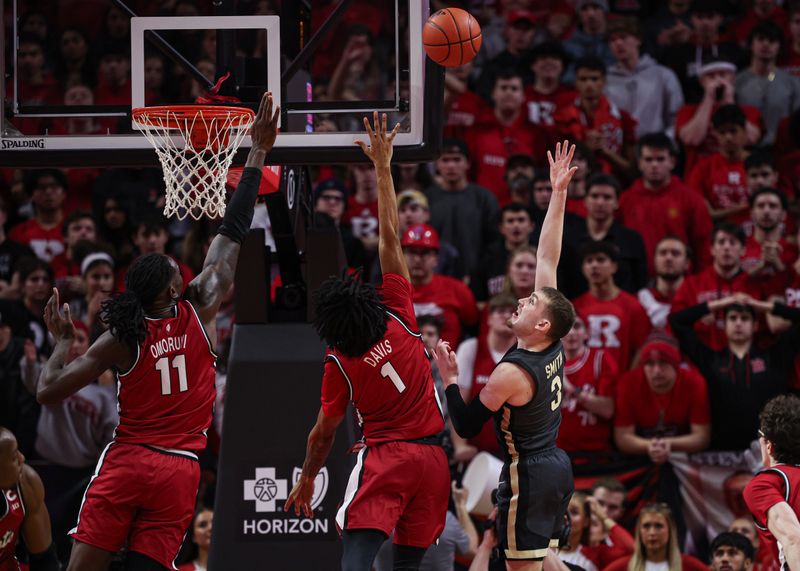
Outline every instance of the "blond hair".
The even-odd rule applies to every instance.
[[[641,524],[644,515],[651,514],[659,514],[666,520],[669,531],[669,536],[667,546],[667,553],[668,567],[670,571],[682,571],[682,562],[680,550],[678,543],[677,530],[671,510],[665,503],[651,503],[642,508],[639,514],[636,525],[635,542],[635,549],[628,565],[628,571],[645,571],[648,555],[640,532]]]

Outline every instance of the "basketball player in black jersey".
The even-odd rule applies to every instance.
[[[571,329],[575,316],[574,307],[556,288],[556,270],[560,256],[567,188],[577,167],[569,168],[576,147],[565,142],[556,146],[555,158],[548,152],[553,191],[543,224],[537,257],[535,290],[530,297],[519,300],[519,305],[509,322],[518,339],[516,347],[508,352],[494,370],[479,396],[466,405],[460,395],[457,383],[458,371],[455,354],[446,343],[440,341],[435,357],[445,383],[449,410],[454,427],[461,437],[468,438],[477,435],[486,421],[493,417],[505,461],[498,487],[498,539],[508,570],[541,570],[549,546],[557,546],[557,538],[561,536],[566,510],[574,488],[571,465],[567,454],[556,447],[555,440],[561,420],[562,384],[565,357],[560,339]]]

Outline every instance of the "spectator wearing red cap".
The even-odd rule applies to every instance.
[[[478,312],[473,294],[462,281],[433,273],[438,261],[438,253],[440,246],[439,236],[434,227],[423,224],[413,226],[402,236],[401,243],[407,261],[413,292],[413,303],[416,316],[429,315],[441,316],[443,320],[441,338],[455,348],[461,340],[463,327],[471,327],[478,322]]]
[[[469,152],[464,142],[458,139],[443,140],[441,153],[435,164],[437,174],[436,183],[425,190],[430,206],[430,223],[437,231],[442,239],[454,245],[459,252],[463,261],[465,274],[470,275],[477,270],[480,253],[485,244],[491,243],[497,235],[497,226],[500,218],[497,200],[489,190],[471,182],[468,176],[470,168]]]
[[[581,247],[582,272],[589,284],[589,291],[574,300],[575,311],[586,321],[588,332],[588,339],[587,343],[590,348],[603,348],[617,364],[620,372],[628,369],[638,348],[650,332],[651,328],[649,318],[635,297],[619,288],[615,283],[614,276],[617,270],[618,250],[612,243],[601,241],[589,241]]]
[[[531,123],[526,112],[523,79],[519,73],[511,70],[504,70],[496,73],[491,96],[493,107],[486,110],[477,117],[475,125],[468,131],[466,142],[474,160],[473,165],[476,183],[492,191],[501,207],[510,202],[510,191],[506,183],[505,176],[507,160],[513,155],[522,153],[531,156],[538,165],[543,163],[549,145],[549,132],[543,128]]]
[[[618,371],[617,365],[611,356],[602,349],[587,347],[588,331],[585,321],[578,315],[571,330],[562,340],[566,361],[564,368],[564,394],[561,411],[562,420],[556,445],[572,455],[573,462],[584,463],[588,460],[581,453],[597,453],[610,452],[612,448],[612,418],[614,414],[614,401]]]
[[[716,450],[744,450],[757,438],[759,412],[770,399],[785,392],[795,356],[800,352],[800,309],[789,307],[779,302],[758,301],[745,294],[735,294],[690,307],[670,315],[670,322],[684,354],[694,362],[706,379],[711,405],[712,434],[711,447]],[[753,341],[758,324],[757,313],[769,313],[791,320],[792,327],[781,336],[776,344],[765,350],[755,346]],[[705,316],[720,312],[724,313],[724,329],[727,341],[723,349],[715,350],[700,339],[693,325]]]
[[[710,436],[709,403],[705,382],[700,375],[680,364],[680,353],[673,339],[655,336],[644,345],[640,353],[640,365],[623,376],[619,381],[617,393],[614,424],[614,436],[616,444],[620,451],[627,454],[648,455],[653,463],[660,464],[667,462],[671,452],[700,452],[708,446]]]
[[[649,286],[640,290],[636,296],[647,313],[654,329],[666,329],[668,325],[668,317],[671,311],[672,301],[678,289],[683,282],[690,265],[689,254],[686,245],[678,238],[668,236],[657,243],[654,261],[655,272],[656,276]]]
[[[742,268],[742,257],[745,245],[745,236],[740,226],[727,222],[722,222],[715,226],[711,236],[711,248],[712,264],[701,272],[690,276],[685,279],[673,298],[672,311],[676,312],[695,305],[720,299],[736,293],[746,293],[760,298],[761,290],[758,285]],[[701,342],[715,350],[722,350],[727,344],[724,328],[724,317],[720,311],[713,315],[708,315],[695,323],[694,328]]]
[[[505,49],[493,58],[485,62],[480,62],[482,71],[477,83],[477,92],[487,100],[493,99],[493,92],[498,72],[506,70],[512,70],[519,74],[525,85],[532,83],[533,75],[530,69],[526,66],[525,55],[532,45],[536,34],[537,19],[533,13],[522,9],[511,9],[506,18],[506,25],[504,31]]]
[[[712,228],[712,223],[706,206],[701,196],[672,174],[676,161],[676,152],[672,141],[662,133],[647,134],[640,139],[637,146],[638,164],[642,176],[634,182],[628,190],[622,193],[618,218],[623,225],[639,232],[644,240],[650,275],[654,274],[653,262],[657,243],[667,236],[674,236],[692,249],[695,268],[702,269],[709,259],[708,237]]]

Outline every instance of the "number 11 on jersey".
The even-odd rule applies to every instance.
[[[174,356],[171,360],[167,357],[161,357],[155,364],[155,368],[159,371],[161,379],[161,391],[162,395],[168,395],[172,394],[172,385],[170,368],[176,369],[178,373],[178,378],[179,392],[184,392],[188,390],[188,385],[185,360],[185,355],[181,354]]]

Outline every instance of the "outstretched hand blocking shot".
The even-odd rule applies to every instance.
[[[342,532],[343,548],[342,568],[351,571],[370,571],[376,552],[394,530],[393,558],[397,568],[417,569],[427,549],[443,532],[450,491],[449,469],[441,438],[445,423],[437,401],[431,369],[412,304],[412,292],[407,266],[400,246],[397,201],[391,174],[392,144],[400,126],[387,130],[387,116],[373,113],[373,122],[363,119],[369,141],[355,141],[374,165],[378,188],[379,254],[383,280],[380,290],[363,280],[360,273],[327,279],[314,294],[314,327],[327,346],[322,386],[322,405],[308,438],[302,472],[284,504],[284,510],[311,517],[315,477],[325,463],[350,401],[357,410],[364,436],[344,500],[335,518]]]

